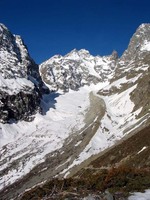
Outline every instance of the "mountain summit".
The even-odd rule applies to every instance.
[[[51,58],[40,65],[40,73],[43,80],[48,86],[52,91],[56,91],[59,89],[63,90],[65,92],[69,91],[69,89],[73,90],[77,90],[81,87],[85,85],[96,84],[100,82],[104,82],[112,78],[114,74],[115,66],[118,56],[117,57],[117,52],[114,51],[111,56],[103,56],[103,57],[90,55],[89,51],[82,49],[78,51],[78,50],[74,49],[69,53],[63,57],[64,56],[58,55],[57,55]]]

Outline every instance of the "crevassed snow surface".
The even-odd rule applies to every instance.
[[[127,199],[130,200],[150,200],[150,189],[147,190],[146,189],[144,193],[138,192],[136,192]]]

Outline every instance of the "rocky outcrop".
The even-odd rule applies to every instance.
[[[149,41],[150,43],[150,24],[146,23],[148,24],[144,24],[140,25],[130,40],[128,47],[123,54],[120,60],[125,62],[125,64],[130,63],[131,61],[136,59],[137,60],[142,59],[143,55],[147,54],[148,53],[146,49],[145,50],[146,45]]]
[[[104,95],[109,95],[119,93],[126,90],[130,88],[134,85],[136,85],[135,89],[130,93],[130,97],[133,103],[134,103],[134,107],[133,111],[135,111],[141,108],[141,112],[137,115],[137,117],[141,117],[147,115],[145,114],[150,114],[150,24],[143,24],[138,27],[138,28],[130,40],[128,47],[123,54],[116,64],[115,72],[114,75],[110,81],[111,83],[109,87],[102,89],[99,93],[99,94]],[[119,88],[118,86],[117,88],[114,83],[118,83]]]
[[[38,110],[39,110],[40,99],[38,94],[35,90],[32,90],[32,93],[26,93],[22,92],[22,91],[16,94],[10,95],[9,95],[6,93],[2,93],[2,96],[0,102],[0,107],[1,117],[0,121],[3,122],[10,122],[13,120],[18,120],[23,119],[27,121],[33,120],[32,119],[32,115]]]
[[[0,24],[0,113],[1,113],[0,117],[0,121],[4,123],[9,121],[13,119],[14,120],[24,119],[25,120],[31,120],[30,116],[34,114],[39,109],[40,99],[40,90],[42,85],[40,76],[38,70],[38,66],[33,60],[30,56],[26,47],[23,41],[20,36],[13,35],[3,24]]]
[[[124,76],[127,75],[127,77],[136,77],[139,73],[143,71],[144,72],[149,68],[150,60],[150,24],[143,24],[139,26],[139,27],[133,35],[131,39],[130,40],[128,47],[120,58],[116,68],[115,75],[113,78],[113,80]]]

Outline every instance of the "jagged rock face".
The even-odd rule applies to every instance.
[[[150,24],[142,24],[136,31],[132,37],[129,44],[127,49],[123,54],[116,65],[115,73],[111,81],[112,85],[114,81],[126,79],[127,81],[121,84],[120,88],[112,87],[111,86],[109,90],[101,91],[100,94],[103,94],[108,95],[117,93],[124,91],[129,88],[136,84],[136,87],[132,93],[131,91],[130,97],[132,101],[133,101],[135,105],[133,111],[138,110],[136,109],[143,108],[138,116],[139,117],[141,117],[149,113],[150,109]]]
[[[127,50],[125,51],[120,60],[122,64],[124,60],[124,64],[126,69],[125,71],[128,78],[133,77],[138,78],[137,81],[137,86],[133,92],[131,94],[131,98],[135,104],[134,110],[135,110],[141,107],[142,109],[139,115],[140,118],[150,111],[150,24],[142,24],[137,30],[131,39]]]
[[[117,65],[114,79],[116,78],[123,77],[125,73],[130,77],[133,76],[133,77],[139,74],[140,71],[144,71],[143,72],[149,68],[150,60],[150,24],[142,24],[136,31],[133,35],[128,46],[127,50],[125,50],[125,51],[119,60],[118,64]]]
[[[31,91],[34,93],[28,93],[20,92],[16,94],[11,95],[5,94],[7,93],[2,93],[2,96],[0,104],[1,114],[1,122],[6,122],[12,119],[18,120],[23,119],[27,121],[32,120],[32,119],[31,115],[35,113],[39,108],[40,99],[36,93],[36,92]]]
[[[12,78],[28,78],[28,75],[34,75],[30,72],[29,74],[28,71],[31,71],[31,65],[32,67],[32,72],[34,68],[36,72],[38,68],[38,67],[34,62],[29,55],[28,51],[23,41],[20,36],[16,36],[11,34],[11,33],[4,25],[0,24],[0,70],[1,74],[5,79]]]
[[[2,24],[0,24],[0,113],[1,111],[0,120],[2,122],[6,122],[12,119],[16,120],[21,119],[29,120],[31,114],[34,114],[37,109],[38,109],[40,101],[40,97],[39,92],[38,85],[40,81],[40,77],[38,71],[38,67],[35,63],[31,58],[26,47],[23,42],[20,36],[12,35],[10,31]]]
[[[142,59],[143,55],[144,53],[144,55],[148,53],[147,50],[149,49],[148,46],[150,42],[150,24],[143,24],[139,26],[139,27],[133,35],[131,39],[127,49],[123,54],[120,60],[126,62],[124,63],[128,63],[135,59],[138,60]]]
[[[92,56],[87,50],[81,49],[79,52],[75,49],[63,57],[64,56],[58,55],[57,55],[51,58],[40,65],[40,73],[43,80],[53,92],[54,91],[60,89],[66,92],[70,89],[74,90],[78,90],[81,86],[93,84],[98,84],[96,83],[105,81],[113,76],[117,58],[118,58],[117,53],[115,50],[111,56],[106,56],[102,57],[98,56]]]

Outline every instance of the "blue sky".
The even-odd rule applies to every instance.
[[[56,54],[64,55],[75,48],[78,49],[84,48],[90,51],[91,54],[96,55],[109,55],[115,48],[118,52],[120,56],[126,48],[132,35],[141,23],[150,23],[150,0],[0,0],[0,22],[4,24],[15,34],[21,35],[29,49],[30,54],[37,63],[40,63],[45,60]]]

